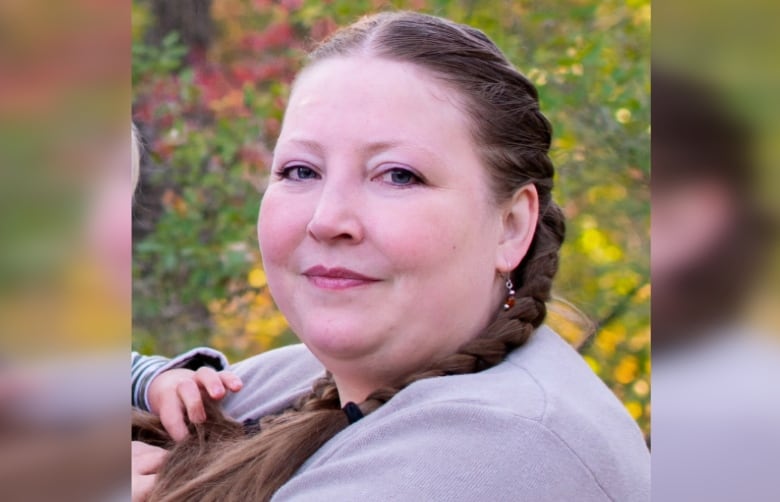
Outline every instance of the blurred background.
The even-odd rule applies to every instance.
[[[777,57],[780,45],[775,26],[780,16],[780,3],[756,0],[748,2],[695,0],[686,2],[653,2],[652,155],[653,410],[652,445],[653,501],[704,500],[713,501],[780,500],[780,479],[777,474],[780,463],[780,312],[778,238],[780,208],[777,195],[780,178],[780,70]]]
[[[128,354],[131,326],[131,223],[130,156],[131,44],[129,3],[82,0],[55,2],[32,0],[21,2],[0,2],[0,484],[4,501],[71,500],[129,500],[129,451]]]
[[[140,186],[135,194],[133,222],[133,348],[142,352],[173,355],[197,345],[210,345],[223,351],[234,361],[296,340],[268,295],[255,233],[256,218],[291,81],[302,62],[306,49],[333,31],[367,13],[389,8],[418,10],[446,17],[481,28],[539,88],[542,110],[554,125],[553,160],[557,168],[556,197],[569,222],[555,293],[563,300],[556,303],[548,321],[574,344],[580,346],[587,361],[621,399],[645,432],[649,434],[649,321],[650,3],[645,0],[438,1],[434,0],[383,1],[137,0],[133,1],[133,117],[145,142]]]

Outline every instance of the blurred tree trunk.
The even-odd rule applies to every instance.
[[[179,33],[182,42],[195,52],[203,52],[209,46],[214,30],[213,21],[210,14],[212,0],[151,0],[151,8],[156,20],[156,25],[149,30],[149,42],[156,45],[171,31],[175,31]]]

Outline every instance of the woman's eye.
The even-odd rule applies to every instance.
[[[393,185],[404,186],[412,185],[420,183],[421,181],[420,177],[406,169],[398,168],[394,168],[382,174],[382,180]]]
[[[284,179],[289,179],[294,181],[298,181],[310,179],[316,179],[318,176],[315,170],[309,167],[301,165],[297,165],[291,166],[282,169],[279,176]]]

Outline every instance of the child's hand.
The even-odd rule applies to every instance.
[[[204,389],[209,397],[215,400],[220,400],[225,396],[228,390],[235,392],[239,391],[243,384],[239,377],[230,371],[217,371],[209,367],[202,367],[195,371],[184,369],[173,369],[163,372],[151,381],[148,391],[148,397],[151,411],[159,416],[162,424],[175,441],[180,441],[188,435],[184,412],[191,423],[200,423],[207,419],[201,395],[200,388]]]
[[[132,474],[131,489],[133,502],[142,502],[146,501],[156,479],[156,474],[159,468],[162,464],[168,452],[161,448],[138,441],[132,441]]]

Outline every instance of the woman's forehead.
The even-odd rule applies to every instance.
[[[470,125],[467,115],[461,111],[455,92],[423,69],[410,63],[403,63],[375,57],[330,58],[306,69],[297,81],[289,101],[282,132],[282,137],[311,130],[319,133],[337,133],[343,136],[352,134],[371,143],[401,141],[423,138],[433,141],[449,136],[451,141],[464,140]]]
[[[395,106],[401,102],[419,99],[433,106],[439,105],[442,113],[446,112],[445,107],[457,106],[460,100],[458,94],[441,80],[436,78],[433,73],[419,65],[407,62],[401,62],[381,57],[364,55],[360,56],[330,58],[319,62],[303,70],[296,80],[290,99],[290,103],[298,106],[316,101],[328,100],[334,103],[342,103],[346,100],[352,104],[359,105],[362,100],[374,101],[378,97],[387,102],[392,101]]]

